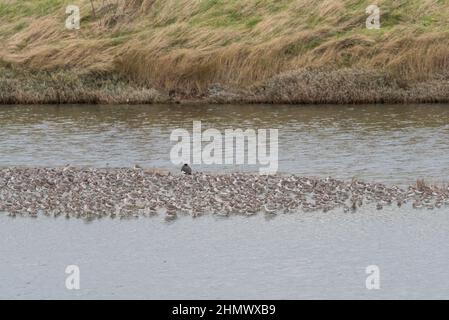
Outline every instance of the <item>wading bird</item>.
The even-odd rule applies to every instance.
[[[181,172],[185,174],[190,175],[192,174],[192,170],[188,164],[184,164],[181,170]]]

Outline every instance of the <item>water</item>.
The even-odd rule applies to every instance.
[[[16,299],[47,298],[114,298],[235,299],[360,298],[364,299],[411,298],[449,298],[449,292],[449,209],[419,210],[389,208],[379,211],[367,207],[352,214],[337,211],[282,215],[270,220],[261,215],[252,218],[236,217],[224,219],[211,216],[179,219],[171,223],[161,222],[161,217],[126,220],[105,219],[88,223],[78,220],[43,218],[9,218],[0,213],[0,298]],[[80,106],[0,106],[0,166],[58,166],[67,164],[97,166],[131,166],[135,164],[178,171],[169,158],[171,130],[177,128],[191,129],[193,120],[202,120],[204,128],[279,128],[280,172],[343,178],[359,177],[365,180],[404,184],[413,183],[418,176],[437,182],[446,182],[449,165],[449,105],[394,106]],[[81,290],[71,292],[65,288],[65,267],[74,264],[81,269]],[[381,290],[367,290],[365,267],[376,264],[380,269]],[[222,167],[196,166],[197,171],[253,171],[258,169],[250,166]]]
[[[136,163],[145,166],[161,168],[178,172],[179,168],[171,163],[169,153],[175,143],[170,141],[170,134],[174,128],[183,128],[192,131],[192,121],[201,119],[204,129],[214,127],[222,132],[227,128],[255,129],[272,128],[279,129],[279,172],[311,176],[331,176],[339,178],[351,178],[355,176],[370,181],[398,183],[412,183],[421,177],[437,182],[447,181],[449,177],[449,105],[345,106],[305,106],[253,105],[249,106],[15,106],[0,107],[0,167],[17,165],[34,166],[59,166],[67,164],[97,166],[132,166]],[[198,165],[194,170],[211,171],[258,171],[258,166],[217,166]]]
[[[270,221],[261,216],[250,218],[237,217],[220,219],[209,216],[196,219],[184,218],[169,224],[163,222],[158,218],[145,218],[131,221],[103,220],[87,224],[79,220],[16,218],[0,217],[0,257],[0,298],[24,299],[39,298],[89,298],[212,299],[274,299],[353,298],[357,299],[424,298],[447,298],[449,294],[448,210],[430,213],[426,211],[396,212],[388,209],[375,214],[359,213],[354,214],[326,213],[280,216]],[[80,291],[70,291],[65,289],[65,266],[74,264],[80,267]],[[366,276],[365,267],[376,264],[380,269],[380,290],[367,290],[365,284]]]

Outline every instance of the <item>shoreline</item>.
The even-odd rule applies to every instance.
[[[131,168],[78,168],[74,167],[38,168],[9,167],[0,169],[0,211],[10,216],[61,216],[91,220],[105,217],[116,218],[132,218],[164,215],[166,220],[174,220],[180,215],[195,217],[207,214],[222,216],[240,215],[247,216],[262,214],[273,216],[280,214],[308,212],[326,212],[334,210],[353,212],[366,206],[380,210],[388,206],[430,210],[449,206],[449,187],[428,185],[422,180],[418,180],[416,184],[404,187],[390,186],[380,183],[369,183],[353,179],[348,181],[330,178],[303,177],[295,175],[273,175],[265,176],[248,173],[214,174],[198,173],[188,176],[153,169]]]
[[[84,74],[74,71],[37,72],[33,73],[8,69],[0,68],[0,105],[72,104],[121,105],[165,104],[169,105],[186,104],[295,104],[301,105],[328,104],[407,104],[430,103],[449,103],[449,79],[442,78],[428,79],[424,81],[406,81],[380,71],[365,69],[346,68],[333,70],[307,69],[286,72],[266,80],[247,85],[212,83],[194,90],[186,91],[182,88],[159,88],[143,85],[116,74],[106,74],[102,75]]]

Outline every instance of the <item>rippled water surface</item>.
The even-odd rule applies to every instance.
[[[78,220],[59,218],[10,218],[0,212],[0,298],[164,298],[185,299],[204,298],[239,299],[352,298],[449,298],[449,213],[447,209],[431,210],[385,207],[381,212],[366,206],[354,213],[338,211],[280,215],[271,220],[264,216],[219,218],[209,215],[196,219],[183,218],[167,224],[160,217],[125,220],[104,219],[88,223]],[[107,167],[140,165],[167,169],[175,172],[180,169],[170,163],[169,153],[172,145],[168,136],[174,128],[192,129],[192,121],[201,120],[204,128],[279,129],[279,166],[281,172],[315,176],[354,177],[389,183],[413,183],[418,176],[437,182],[447,182],[449,170],[449,105],[371,106],[274,106],[0,106],[0,167],[17,166],[59,166],[67,164]],[[81,289],[76,291],[65,290],[65,267],[73,264],[81,269]],[[380,269],[381,290],[367,290],[365,267],[376,264]],[[193,169],[207,171],[256,171],[253,166],[219,167],[202,165]]]
[[[208,216],[196,219],[186,218],[167,224],[154,217],[128,221],[102,220],[87,224],[79,220],[16,218],[0,217],[1,260],[0,267],[0,298],[133,298],[172,299],[266,299],[353,298],[357,299],[394,298],[449,298],[449,292],[449,227],[448,210],[430,213],[426,211],[402,212],[387,209],[381,212],[348,214],[342,212],[280,216],[272,220],[266,220],[261,216],[250,218],[238,217],[219,219]],[[81,290],[76,291],[65,290],[65,267],[73,264],[79,265]],[[367,290],[365,267],[376,264],[380,270],[381,290]]]
[[[284,172],[316,176],[332,176],[342,178],[358,177],[382,182],[409,183],[423,177],[440,182],[448,179],[449,165],[449,105],[341,106],[284,106],[280,105],[220,106],[13,106],[0,108],[0,166],[22,165],[55,166],[68,164],[98,166],[130,166],[137,164],[179,171],[170,161],[169,153],[174,144],[169,137],[173,129],[182,128],[192,131],[192,121],[201,120],[204,128],[215,128],[223,132],[227,128],[256,129],[273,128],[279,130],[279,171]],[[218,167],[202,165],[193,169],[205,171],[254,171],[259,169],[253,166],[234,166]]]

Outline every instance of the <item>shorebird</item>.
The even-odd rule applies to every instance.
[[[276,213],[276,209],[272,208],[274,209],[269,208],[265,203],[263,206],[263,210],[264,209],[266,213],[270,214],[274,214]]]
[[[223,174],[207,174],[195,172],[194,176],[189,165],[185,164],[181,170],[183,174],[192,174],[192,178],[186,178],[179,175],[159,174],[155,171],[136,171],[131,168],[106,168],[102,169],[69,167],[45,168],[0,168],[0,212],[5,212],[13,216],[65,216],[70,218],[99,219],[108,215],[112,218],[130,218],[138,215],[151,216],[166,211],[168,221],[186,213],[194,217],[209,213],[215,213],[224,215],[245,214],[250,215],[261,211],[267,213],[266,217],[274,216],[278,213],[302,211],[306,212],[331,210],[341,206],[345,212],[361,208],[366,204],[371,205],[380,210],[393,203],[403,207],[409,203],[415,208],[436,209],[449,204],[449,193],[446,188],[430,187],[422,192],[413,186],[402,189],[398,187],[362,182],[351,183],[346,181],[331,179],[308,178],[291,175],[260,176],[256,174],[237,173]]]
[[[190,175],[192,174],[192,170],[188,164],[184,164],[182,168],[181,167],[181,172],[183,172],[185,174]]]

